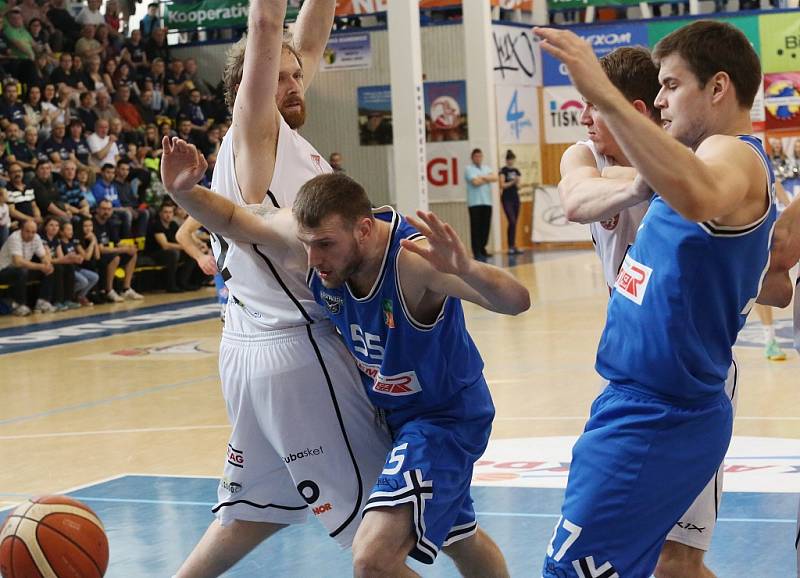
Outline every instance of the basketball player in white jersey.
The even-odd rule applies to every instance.
[[[264,247],[213,237],[218,268],[226,282],[230,297],[221,344],[219,363],[223,394],[232,426],[217,503],[213,510],[217,517],[178,572],[177,578],[217,577],[265,539],[290,524],[303,522],[312,512],[343,547],[350,546],[371,487],[382,468],[391,440],[364,394],[354,362],[305,283],[306,271],[286,270],[284,254],[267,253]],[[300,186],[312,177],[332,170],[320,154],[295,131],[305,120],[304,92],[313,79],[332,27],[336,0],[306,0],[297,20],[293,46],[284,42],[283,30],[287,0],[254,0],[249,7],[249,35],[230,49],[224,75],[227,101],[234,119],[218,154],[211,188],[237,205],[290,206]]]
[[[595,249],[601,261],[605,282],[611,292],[622,263],[649,206],[650,199],[630,198],[629,191],[636,173],[604,121],[603,114],[587,101],[581,116],[581,123],[588,128],[589,139],[575,144],[566,151],[561,160],[562,179],[558,188],[565,214],[569,220],[589,224]],[[670,533],[660,555],[655,574],[656,578],[673,578],[684,577],[709,578],[715,575],[704,565],[703,558],[711,543],[721,493],[724,464]],[[639,112],[660,124],[660,112],[653,106],[660,87],[657,69],[648,50],[640,47],[622,47],[599,59],[602,67],[613,84],[620,90]],[[726,387],[736,406],[736,371],[734,362]]]

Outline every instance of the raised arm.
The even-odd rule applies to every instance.
[[[300,53],[302,60],[305,87],[307,91],[314,78],[324,51],[331,33],[337,0],[306,0],[299,13],[294,32],[294,43],[296,50]]]
[[[508,272],[496,267],[471,259],[457,234],[450,225],[439,220],[433,213],[418,211],[418,219],[407,217],[408,221],[425,236],[425,240],[402,240],[401,245],[409,252],[401,258],[400,273],[404,294],[417,295],[409,299],[412,308],[428,300],[440,301],[444,297],[448,296],[467,300],[493,312],[514,315],[527,311],[531,306],[529,291]]]
[[[243,191],[254,191],[244,197],[251,203],[261,202],[272,178],[280,123],[279,111],[275,102],[282,54],[283,24],[287,4],[286,0],[255,0],[249,4],[248,29],[241,79],[233,106],[234,148],[236,159],[236,177]]]
[[[571,221],[582,223],[590,223],[604,220],[614,216],[624,209],[646,200],[650,197],[650,193],[634,185],[635,171],[631,170],[629,175],[623,176],[622,171],[618,171],[619,176],[614,178],[604,177],[598,169],[593,154],[589,148],[581,144],[574,144],[565,152],[561,160],[561,180],[557,187],[566,218]]]
[[[586,99],[603,112],[606,123],[628,159],[648,184],[674,209],[686,219],[697,222],[714,220],[723,225],[743,225],[755,220],[766,209],[765,177],[758,158],[749,146],[732,136],[716,135],[705,139],[693,152],[639,113],[606,76],[590,45],[570,31],[535,27],[535,33],[543,39],[542,48],[566,65],[576,87]],[[672,81],[668,79],[663,90],[670,90]],[[720,89],[732,89],[729,85]]]
[[[201,179],[207,168],[207,162],[195,146],[176,138],[164,137],[161,170],[162,181],[166,189],[181,206],[193,217],[214,232],[231,239],[243,242],[284,247],[288,245],[301,246],[295,232],[294,220],[289,209],[259,211],[257,207],[247,208],[241,207],[208,189],[195,184]]]

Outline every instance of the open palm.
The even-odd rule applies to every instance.
[[[448,223],[442,221],[432,212],[417,211],[417,218],[406,216],[407,221],[426,237],[428,243],[427,247],[409,240],[403,240],[401,243],[404,248],[425,258],[438,271],[449,274],[462,275],[469,269],[471,259],[457,234]]]
[[[162,141],[163,153],[161,161],[161,175],[163,184],[168,191],[173,193],[190,191],[203,177],[208,167],[206,160],[196,147],[176,137],[164,137]]]

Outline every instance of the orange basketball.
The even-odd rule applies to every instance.
[[[0,532],[0,574],[5,578],[101,578],[107,569],[109,555],[108,541],[102,523],[90,508],[78,501],[64,496],[46,496],[29,500],[15,509],[5,522]]]

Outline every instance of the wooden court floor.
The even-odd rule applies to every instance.
[[[219,476],[229,431],[218,382],[217,355],[221,325],[210,304],[195,306],[202,320],[169,322],[183,303],[152,294],[141,304],[94,307],[90,315],[125,314],[127,322],[104,321],[109,331],[82,338],[80,329],[63,330],[69,319],[65,314],[19,319],[0,317],[0,457],[0,508],[16,503],[25,495],[54,493],[128,473],[174,476]],[[579,434],[601,381],[592,368],[596,347],[603,323],[607,295],[594,253],[583,251],[522,258],[512,270],[530,288],[534,307],[519,317],[502,317],[466,304],[469,328],[486,362],[486,374],[498,410],[492,437],[500,456],[514,440],[562,440]],[[734,434],[741,441],[744,454],[760,452],[755,458],[774,467],[782,452],[800,464],[796,443],[800,440],[800,356],[787,346],[787,361],[770,362],[763,358],[758,321],[753,317],[748,324],[748,343],[736,349],[741,371],[738,415]],[[800,492],[800,466],[773,476],[730,476],[737,491]],[[780,337],[789,344],[789,309],[775,312]],[[494,471],[489,459],[482,475],[490,482],[511,479],[509,472]],[[136,312],[152,309],[161,304],[155,325]],[[211,292],[189,294],[183,298],[211,297]],[[770,455],[770,447],[791,448]],[[30,344],[22,337],[31,334]]]

